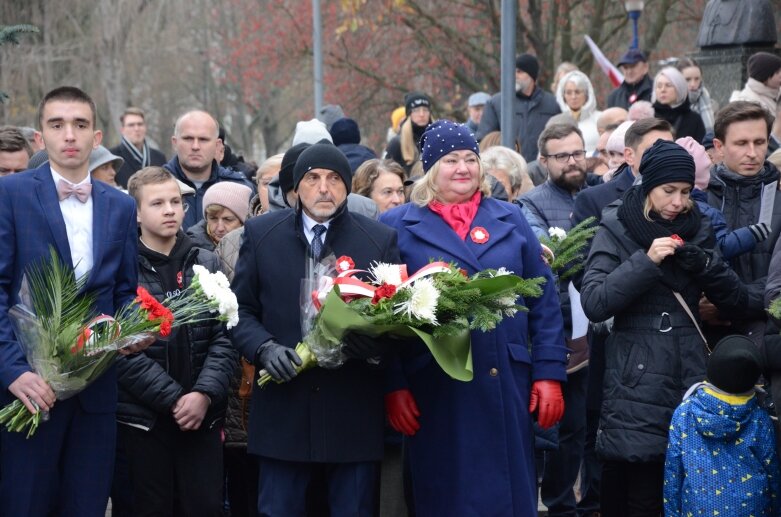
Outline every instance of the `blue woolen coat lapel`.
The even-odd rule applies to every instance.
[[[52,239],[55,243],[60,256],[65,264],[73,267],[72,259],[68,240],[66,228],[60,207],[58,195],[51,173],[49,165],[48,164],[35,170],[34,172],[36,183],[35,189],[37,198],[46,217],[52,237]]]
[[[409,232],[418,238],[434,247],[442,250],[444,256],[453,256],[460,261],[476,270],[481,270],[479,261],[472,250],[439,215],[431,211],[428,207],[411,206],[403,218]],[[441,257],[429,257],[433,260],[437,260]]]
[[[99,181],[92,180],[92,187],[93,215],[93,267],[89,275],[88,286],[95,277],[94,272],[99,270],[106,248],[108,236],[109,205],[106,193],[106,188],[111,188]]]

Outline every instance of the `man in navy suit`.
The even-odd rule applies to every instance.
[[[112,477],[115,447],[117,384],[115,368],[111,369],[78,395],[55,403],[56,395],[50,386],[33,371],[13,333],[7,311],[17,302],[23,276],[31,264],[48,257],[50,247],[54,247],[65,264],[72,265],[77,277],[87,276],[86,289],[96,295],[96,311],[110,315],[133,298],[137,283],[137,237],[135,204],[132,199],[114,188],[90,178],[87,165],[91,151],[100,144],[102,135],[95,127],[96,115],[95,104],[87,94],[75,87],[59,87],[45,95],[39,106],[38,120],[50,161],[38,168],[0,179],[0,241],[4,246],[0,261],[0,405],[5,405],[17,397],[32,413],[38,410],[49,411],[49,417],[28,440],[23,433],[0,431],[0,515],[39,516],[53,515],[104,516]],[[151,339],[122,352],[134,353],[148,346]]]

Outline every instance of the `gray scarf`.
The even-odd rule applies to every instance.
[[[139,152],[139,150],[123,136],[121,140],[122,145],[130,154],[135,160],[141,164],[141,169],[150,165],[150,157],[149,148],[146,140],[144,140],[143,147],[143,152]]]

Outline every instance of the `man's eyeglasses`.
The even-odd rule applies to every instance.
[[[580,150],[570,153],[560,153],[548,155],[542,155],[547,158],[551,158],[555,159],[558,163],[565,164],[569,162],[570,158],[572,158],[577,162],[582,161],[586,156],[586,150]]]

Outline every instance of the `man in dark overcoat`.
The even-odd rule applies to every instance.
[[[396,231],[371,219],[349,212],[345,201],[351,187],[351,170],[346,157],[332,144],[318,143],[301,152],[294,169],[294,188],[298,197],[297,208],[273,212],[247,221],[233,285],[239,304],[240,321],[233,333],[233,343],[247,359],[282,383],[270,383],[252,394],[247,451],[260,457],[259,514],[266,516],[305,516],[306,492],[311,480],[325,476],[331,515],[373,515],[377,494],[378,463],[382,456],[384,420],[382,371],[360,358],[349,359],[338,369],[316,368],[297,374],[294,368],[301,360],[293,349],[302,338],[300,319],[301,282],[313,260],[350,256],[357,269],[367,269],[372,262],[400,263]],[[380,350],[381,341],[364,338],[361,356],[370,357]]]

